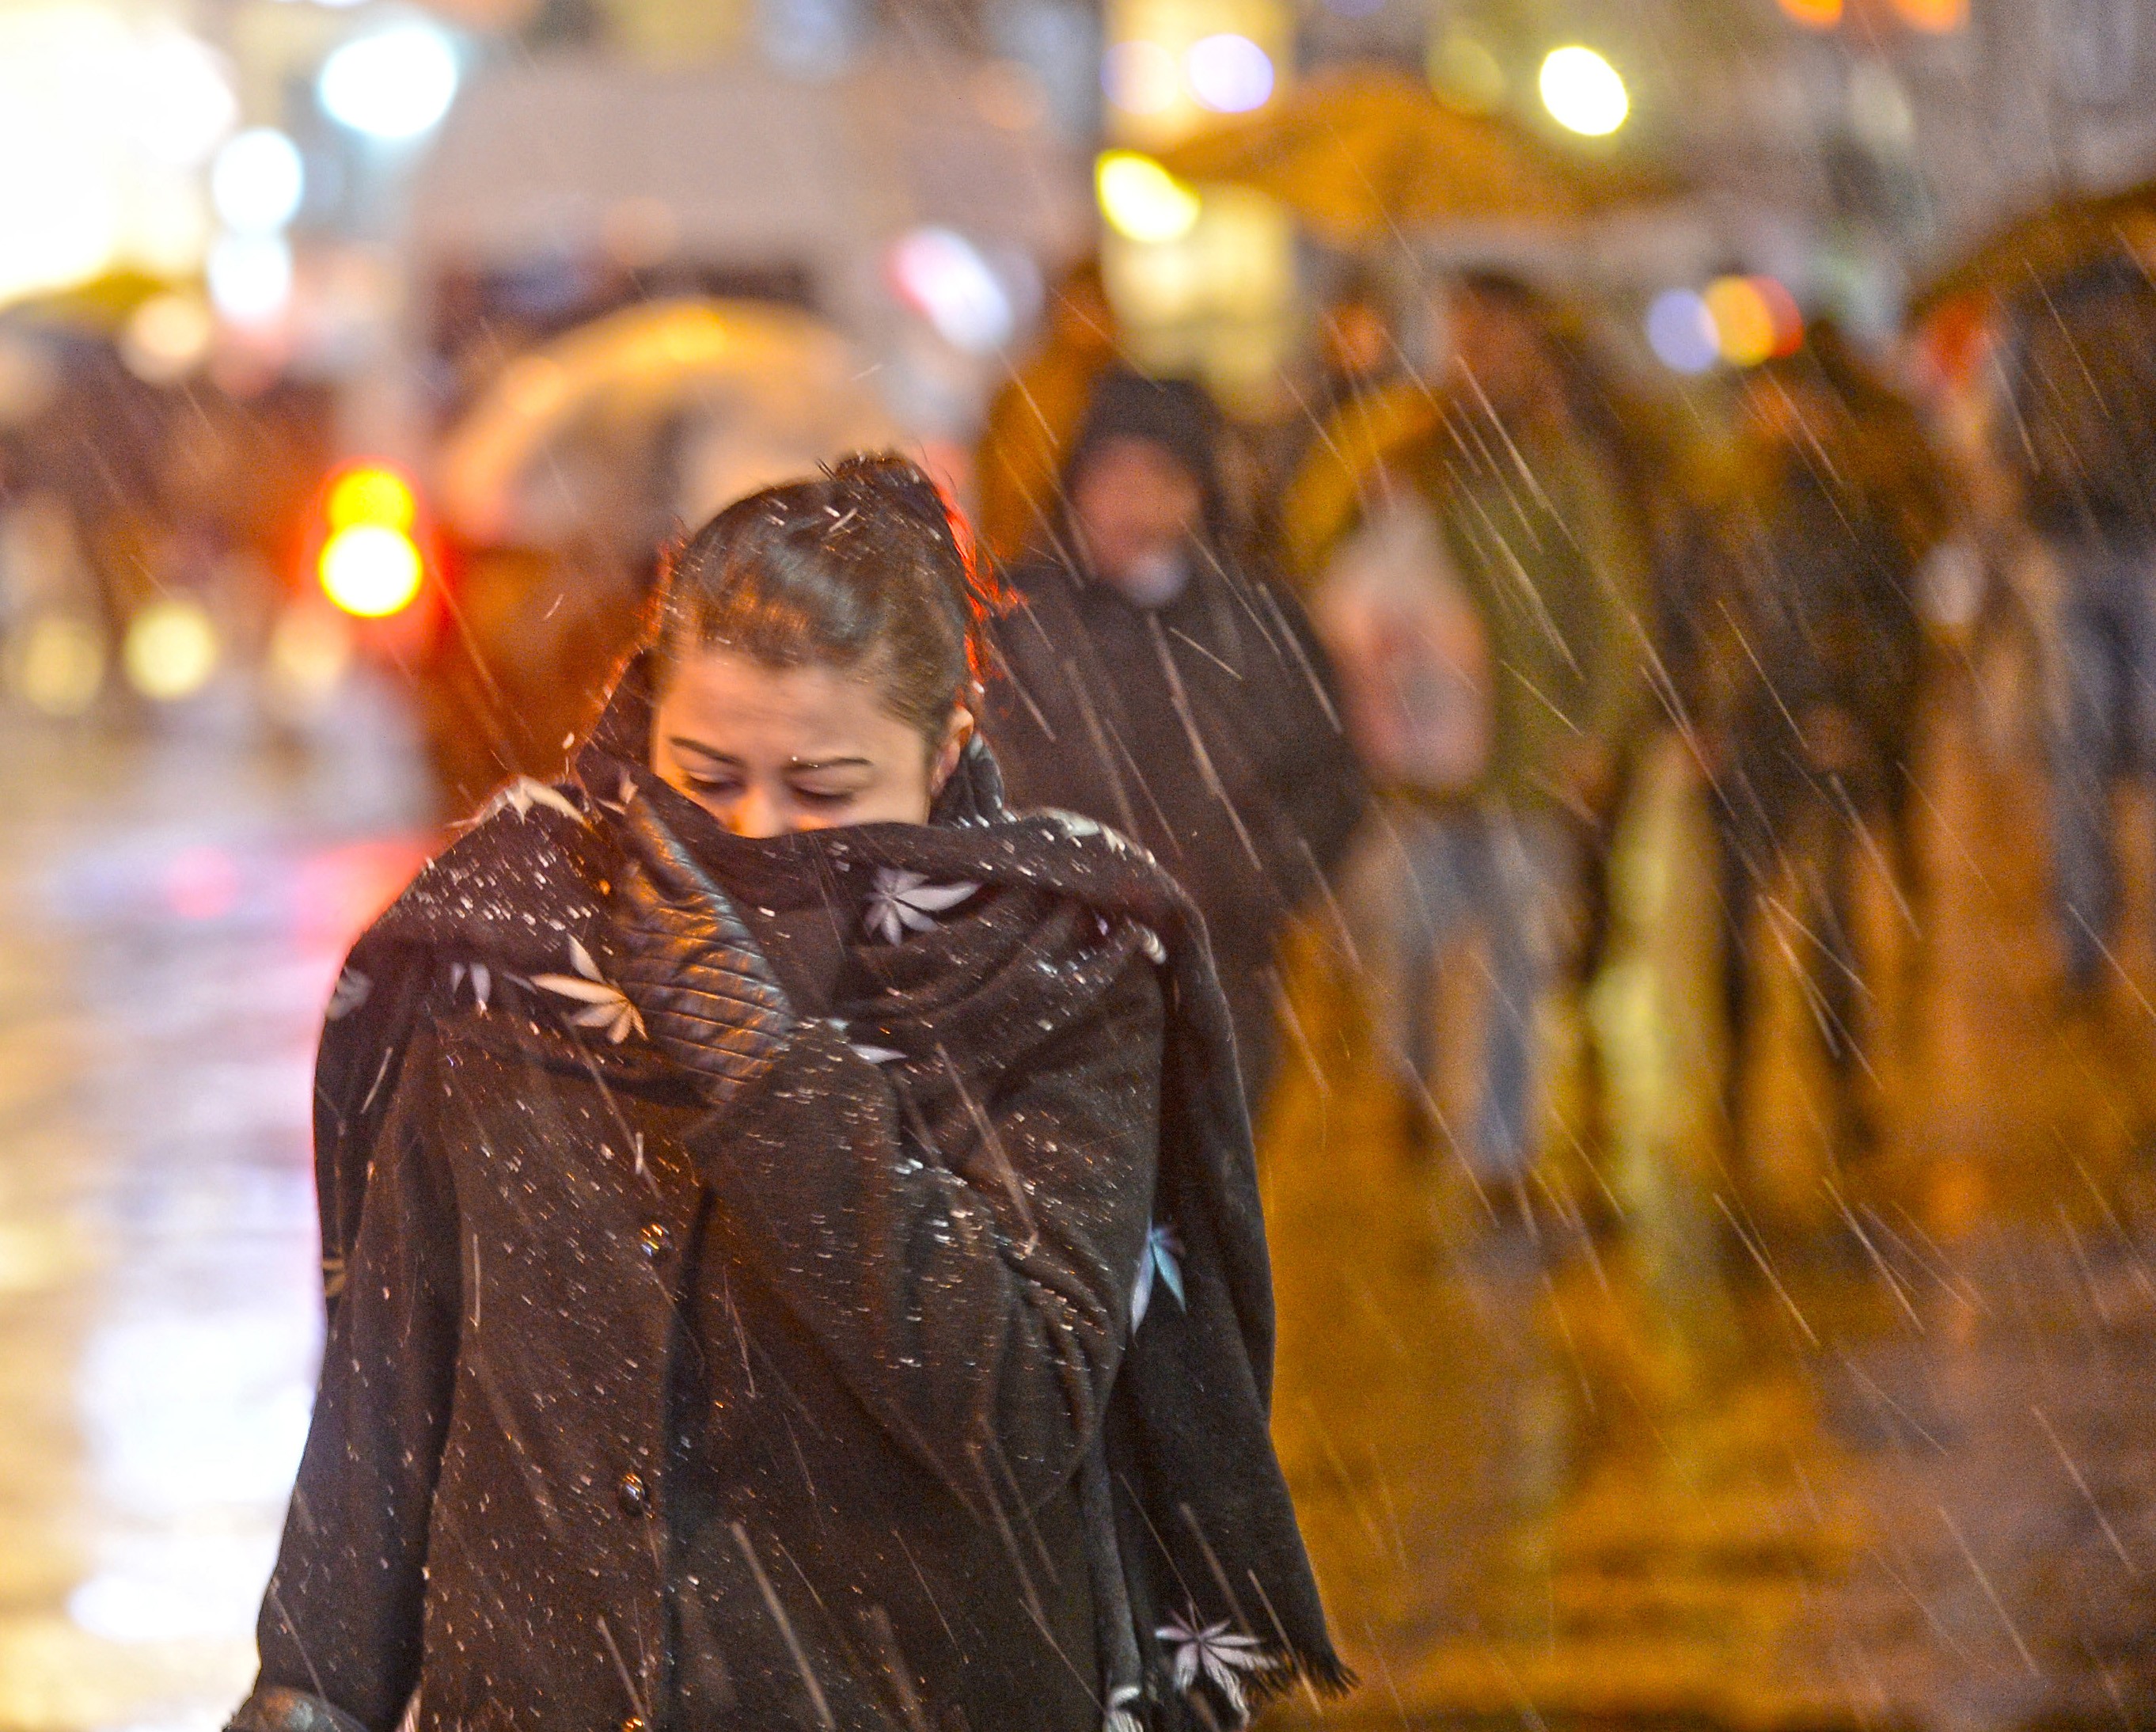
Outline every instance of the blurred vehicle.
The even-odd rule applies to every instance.
[[[565,740],[588,724],[637,627],[665,546],[733,498],[846,450],[897,444],[902,429],[863,383],[859,352],[826,323],[798,310],[750,302],[681,299],[624,308],[520,357],[448,431],[434,464],[435,492],[454,563],[445,591],[449,611],[423,666],[424,717],[446,794],[469,804],[511,772],[551,770]]]
[[[356,384],[349,420],[370,448],[395,455],[414,476],[436,530],[440,613],[412,668],[446,798],[459,808],[510,773],[551,772],[632,630],[664,544],[738,493],[864,445],[923,446],[953,481],[1006,347],[1039,309],[1040,272],[1089,241],[1092,218],[1082,166],[1056,141],[1023,74],[1001,63],[924,56],[875,59],[828,81],[794,80],[751,63],[675,71],[566,54],[500,67],[467,91],[415,175],[404,253],[403,364],[370,368]]]

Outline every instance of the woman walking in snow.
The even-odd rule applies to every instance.
[[[317,1154],[331,1323],[315,1420],[259,1627],[262,1671],[237,1732],[388,1732],[413,1701],[421,1728],[1135,1729],[1235,1724],[1269,1693],[1342,1682],[1267,1431],[1272,1318],[1261,1224],[1225,1015],[1190,905],[1147,856],[1091,822],[1005,808],[993,759],[973,731],[983,599],[931,484],[900,459],[860,459],[731,506],[687,543],[668,578],[649,639],[562,784],[519,784],[420,876],[355,948],[332,1003],[318,1072]]]

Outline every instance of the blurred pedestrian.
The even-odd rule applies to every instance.
[[[1912,815],[1925,658],[1917,594],[1922,566],[1948,527],[1944,481],[1917,413],[1827,325],[1820,325],[1798,355],[1762,366],[1745,380],[1738,433],[1734,496],[1722,514],[1712,556],[1720,575],[1707,603],[1715,640],[1707,733],[1723,887],[1723,1004],[1730,1038],[1727,1096],[1732,1126],[1742,1126],[1742,1092],[1751,1047],[1757,912],[1794,871],[1798,897],[1779,947],[1799,957],[1835,1081],[1838,1139],[1858,1154],[1871,1141],[1869,981],[1853,933],[1855,864],[1872,827],[1883,828],[1896,892],[1912,910],[1922,898]]]
[[[1424,1132],[1437,1130],[1436,991],[1440,960],[1471,934],[1481,941],[1486,980],[1478,1110],[1466,1154],[1483,1178],[1519,1179],[1532,1159],[1539,1096],[1536,1024],[1578,944],[1643,689],[1645,553],[1623,486],[1586,431],[1566,367],[1532,292],[1503,278],[1473,278],[1455,286],[1447,307],[1450,367],[1440,423],[1394,455],[1378,490],[1383,496],[1321,579],[1312,605],[1342,668],[1363,752],[1387,796],[1348,871],[1346,904],[1368,974],[1379,1039],[1400,1070]],[[1365,624],[1382,588],[1391,627]]]
[[[1224,1009],[1189,902],[1153,862],[1067,815],[1014,815],[974,727],[983,596],[927,476],[891,457],[749,496],[705,526],[674,563],[646,644],[563,784],[522,782],[415,881],[354,949],[331,1003],[318,1074],[317,1158],[331,1317],[319,1399],[259,1631],[262,1673],[234,1732],[388,1732],[409,1709],[422,1732],[484,1725],[1188,1731],[1244,1722],[1252,1701],[1296,1684],[1343,1684],[1266,1425],[1272,1320],[1258,1197]]]
[[[1440,972],[1471,937],[1485,942],[1498,1003],[1483,1021],[1482,1080],[1472,1145],[1478,1170],[1517,1171],[1526,1140],[1529,1018],[1508,1013],[1535,967],[1525,953],[1532,922],[1502,917],[1514,907],[1503,826],[1474,797],[1489,764],[1494,702],[1489,627],[1461,582],[1437,513],[1410,487],[1377,478],[1383,496],[1327,565],[1312,595],[1312,619],[1339,672],[1349,731],[1378,798],[1341,887],[1357,967],[1380,1044],[1409,1091],[1409,1120],[1418,1142],[1443,1118],[1438,1072]]]
[[[2044,611],[2053,826],[2054,895],[2071,994],[2085,1000],[2098,988],[2118,928],[2122,892],[2112,801],[2122,782],[2156,771],[2156,292],[2140,263],[2123,255],[2107,258],[2025,297],[2017,310],[2010,348],[2013,414],[2005,419],[2004,455],[2020,476],[2027,518],[2050,552],[2054,590]]]
[[[1238,558],[1225,524],[1217,467],[1218,414],[1198,387],[1116,372],[1101,378],[1064,474],[1065,511],[1055,545],[1013,573],[1018,606],[994,624],[994,645],[1011,678],[993,697],[989,728],[1018,803],[1068,808],[1121,830],[1147,846],[1190,892],[1205,921],[1235,1026],[1248,1094],[1260,1099],[1275,1052],[1276,943],[1290,913],[1318,892],[1340,856],[1363,805],[1363,783],[1341,729],[1321,653],[1294,599]]]
[[[1349,435],[1340,422],[1366,415],[1404,374],[1404,354],[1395,331],[1396,316],[1383,280],[1366,265],[1356,265],[1333,286],[1314,320],[1306,379],[1290,387],[1292,412],[1281,429],[1270,465],[1286,484],[1301,470],[1314,445],[1338,448]]]
[[[1038,348],[998,391],[989,407],[976,466],[978,500],[976,518],[980,540],[999,563],[1009,564],[1046,542],[1061,515],[1057,492],[1068,450],[1099,375],[1115,363],[1118,340],[1116,317],[1097,265],[1090,260],[1070,272],[1049,296],[1046,328]]]
[[[1279,483],[1264,515],[1292,581],[1306,591],[1330,553],[1377,505],[1383,489],[1373,489],[1389,456],[1435,426],[1438,403],[1429,383],[1410,367],[1397,302],[1377,273],[1358,267],[1337,285],[1317,318],[1310,379],[1306,385],[1291,388],[1291,413],[1275,443],[1271,465]]]

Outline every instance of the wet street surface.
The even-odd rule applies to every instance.
[[[311,1403],[320,1317],[308,1119],[314,1033],[343,948],[417,863],[417,791],[394,727],[365,706],[341,715],[314,747],[272,749],[213,702],[147,734],[124,736],[0,723],[0,1728],[203,1729],[220,1725],[253,1675],[253,1622]]]
[[[1676,1723],[1755,1728],[2143,1725],[2156,1699],[2156,1269],[2144,1140],[2156,1113],[2148,968],[2132,961],[2101,1015],[2061,1016],[2043,908],[2040,815],[2026,765],[1978,728],[1963,702],[1938,723],[1925,849],[1933,877],[1920,919],[1875,896],[1874,946],[1896,962],[1881,1006],[1881,1137],[1863,1162],[1830,1161],[1794,988],[1776,980],[1743,1159],[1728,1150],[1715,1102],[1696,790],[1676,758],[1656,760],[1619,857],[1620,943],[1583,1015],[1552,1029],[1561,1051],[1598,1032],[1608,1105],[1589,1128],[1576,1081],[1558,1089],[1551,1155],[1525,1193],[1478,1192],[1371,1063],[1354,993],[1313,949],[1295,972],[1299,1051],[1265,1137],[1281,1322],[1278,1432],[1342,1641],[1366,1686],[1326,1724]],[[320,1323],[307,1118],[312,1042],[341,948],[418,861],[425,835],[411,762],[379,715],[356,716],[306,749],[270,745],[208,710],[146,736],[8,729],[0,774],[0,1732],[174,1732],[217,1726],[252,1674],[252,1621],[307,1418]]]
[[[2156,1238],[2146,1206],[2154,1066],[2143,935],[2102,1015],[2062,1016],[2043,908],[2041,816],[2027,766],[1999,758],[1964,707],[1937,726],[1925,846],[1933,878],[1913,950],[1881,894],[1874,947],[1899,958],[1883,1002],[1881,1135],[1863,1160],[1829,1159],[1817,1077],[1804,1074],[1804,1006],[1783,979],[1741,1159],[1717,1122],[1704,964],[1685,916],[1712,896],[1683,840],[1697,812],[1668,763],[1618,870],[1634,929],[1589,1004],[1623,1124],[1582,1136],[1576,1088],[1527,1196],[1478,1196],[1438,1141],[1409,1135],[1342,979],[1306,958],[1296,998],[1320,1065],[1277,1099],[1265,1142],[1282,1334],[1277,1431],[1332,1613],[1366,1689],[1328,1725],[1650,1723],[1760,1727],[2145,1725],[2156,1704]]]

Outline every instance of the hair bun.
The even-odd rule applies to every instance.
[[[969,522],[951,495],[917,463],[897,451],[851,453],[824,470],[834,485],[850,492],[857,489],[872,500],[894,506],[916,522],[932,529],[956,558],[962,600],[975,615],[996,613],[1004,606],[1004,593],[982,554]]]
[[[826,470],[834,482],[843,487],[862,489],[904,507],[925,522],[948,527],[951,514],[942,493],[932,478],[913,461],[895,452],[850,454]]]
[[[816,476],[767,488],[733,502],[697,532],[668,563],[649,629],[649,645],[660,652],[655,686],[662,691],[680,653],[697,645],[721,646],[782,669],[811,660],[854,667],[875,651],[890,708],[932,738],[940,738],[952,707],[985,673],[984,619],[1002,599],[973,555],[971,533],[937,486],[919,465],[895,452],[847,456]]]

